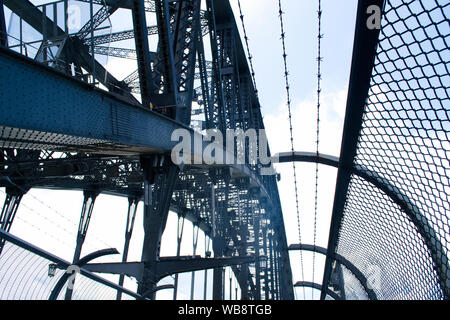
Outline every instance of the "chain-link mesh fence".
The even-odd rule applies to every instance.
[[[337,252],[352,262],[366,277],[379,299],[448,299],[450,234],[449,178],[450,174],[450,102],[449,98],[450,30],[449,24],[450,2],[446,0],[422,1],[388,0],[385,5],[374,68],[371,77],[369,93],[364,112],[362,127],[359,136],[354,166],[373,179],[369,182],[357,175],[352,175],[338,238]],[[356,290],[353,299],[359,295]]]
[[[57,268],[52,270],[51,266],[57,266],[54,262],[14,244],[6,241],[0,256],[0,300],[48,300],[60,277],[67,271]],[[81,274],[77,274],[74,281],[72,300],[112,300],[116,299],[117,290],[106,285],[95,281]],[[67,287],[67,282],[61,289],[57,298],[60,300],[64,298]],[[122,296],[122,300],[135,299],[123,292]]]

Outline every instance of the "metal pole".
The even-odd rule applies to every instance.
[[[211,184],[211,207],[212,225],[212,237],[214,240],[216,233],[216,224],[215,205],[215,191],[214,184]]]
[[[208,269],[205,269],[204,272],[204,300],[208,299],[207,298],[207,289],[208,273]],[[209,250],[210,246],[210,238],[205,235],[205,257],[209,258],[208,257],[209,253],[210,254]]]
[[[0,217],[0,230],[4,231],[9,232],[10,229],[16,215],[19,205],[24,193],[20,191],[16,191],[12,192],[8,190],[7,191]],[[0,254],[1,254],[5,243],[4,239],[0,239]]]
[[[269,251],[270,269],[269,267],[270,273],[270,293],[271,299],[274,299],[274,268],[273,249],[273,242],[272,231],[270,231],[269,235],[268,233],[269,243]]]
[[[214,253],[215,257],[221,256],[221,250],[222,250],[220,241],[222,241],[221,237],[217,236],[216,227],[216,223],[215,194],[214,184],[211,185],[211,207],[212,223],[213,245]],[[222,268],[214,268],[213,273],[213,300],[222,300],[223,296],[222,287],[223,289]]]
[[[193,256],[197,255],[196,254],[198,239],[199,228],[198,224],[194,224],[193,229]],[[194,298],[195,277],[195,271],[192,271],[191,276],[191,285],[190,300],[193,300]]]
[[[255,213],[255,206],[256,205],[252,204],[252,210],[254,225],[254,237],[255,245],[254,243],[255,253],[257,259],[255,263],[255,288],[256,292],[255,299],[257,300],[261,300],[261,278],[260,261],[259,257],[260,255],[260,245],[259,247],[260,241],[259,235],[260,231],[260,224],[259,211],[258,209],[258,214]]]
[[[225,297],[225,268],[222,268],[221,271],[222,288],[222,298],[223,300],[227,299]]]
[[[128,254],[130,241],[132,235],[137,208],[139,200],[136,198],[129,198],[128,212],[127,217],[125,236],[124,250],[123,251],[122,262],[126,262]],[[119,278],[119,286],[123,286],[124,280],[124,276],[122,273]],[[118,291],[117,294],[116,298],[117,300],[121,300],[122,292]]]
[[[5,19],[4,10],[3,0],[0,0],[0,46],[8,47],[8,39],[6,25]]]
[[[231,302],[232,298],[232,277],[231,268],[230,270],[229,285],[229,299]]]
[[[90,13],[91,37],[91,41],[90,46],[91,44],[92,63],[93,72],[92,77],[93,84],[95,87],[95,80],[96,76],[95,67],[95,61],[94,42],[94,35],[93,8],[93,0],[90,0]]]
[[[178,216],[177,231],[177,257],[181,256],[180,255],[182,238],[183,235],[185,218],[184,216]],[[173,300],[176,300],[177,296],[178,286],[178,273],[175,274],[174,283]]]
[[[79,225],[78,230],[76,242],[76,246],[72,264],[77,265],[80,259],[82,248],[85,240],[94,206],[95,200],[99,192],[85,191],[84,196],[83,205],[80,217]],[[65,296],[65,300],[71,300],[73,291],[73,289],[67,289]]]

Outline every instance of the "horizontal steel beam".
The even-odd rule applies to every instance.
[[[171,141],[171,135],[177,129],[184,129],[190,132],[193,146],[195,141],[203,141],[202,136],[191,128],[116,95],[94,87],[7,49],[0,48],[0,105],[0,146],[8,148],[45,149],[123,155],[131,155],[170,152],[179,141]],[[235,161],[231,167],[256,183],[264,193],[268,194],[259,179],[245,164],[241,165]],[[192,148],[191,158],[195,161],[200,160],[200,165],[207,143],[203,142],[201,148]],[[224,159],[228,153],[224,150]]]
[[[157,265],[157,273],[160,278],[173,274],[194,271],[218,268],[235,265],[247,264],[257,261],[257,256],[244,256],[242,257],[238,256],[236,257],[229,257],[207,258],[196,258],[183,260],[177,259],[168,259],[166,260],[162,259]]]
[[[0,85],[3,89],[0,93],[0,138],[4,147],[13,146],[15,142],[17,148],[26,147],[38,149],[75,149],[79,151],[107,151],[119,153],[134,153],[169,150],[176,144],[169,139],[173,131],[183,127],[175,122],[137,104],[133,104],[105,91],[96,89],[91,86],[8,50],[0,47]]]
[[[141,281],[144,270],[144,262],[119,262],[117,263],[90,263],[85,266],[86,269],[92,272],[100,273],[119,274],[123,274],[135,278],[139,281]]]
[[[156,278],[159,279],[172,274],[217,268],[228,266],[251,263],[256,261],[256,257],[252,256],[238,257],[204,258],[188,256],[184,257],[161,257],[159,261],[157,261],[156,274]],[[144,262],[127,262],[123,263],[97,263],[87,264],[84,268],[92,272],[116,274],[124,274],[135,278],[139,281],[141,281],[144,270]]]

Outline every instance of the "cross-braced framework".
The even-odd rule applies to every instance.
[[[1,126],[1,186],[6,187],[7,201],[4,207],[5,231],[9,230],[22,196],[34,187],[84,191],[84,200],[72,263],[81,269],[82,277],[77,277],[75,290],[68,288],[62,270],[68,268],[68,263],[36,247],[23,258],[14,262],[9,258],[31,250],[26,243],[7,233],[2,233],[1,280],[2,298],[74,298],[154,298],[158,281],[169,274],[214,268],[213,299],[223,299],[223,267],[230,266],[238,282],[242,299],[288,299],[294,297],[283,221],[275,176],[260,175],[260,166],[253,164],[215,165],[198,164],[179,167],[171,162],[170,151],[176,143],[170,139],[173,130],[184,129],[198,138],[205,129],[264,129],[259,102],[229,1],[205,0],[128,0],[61,0],[37,5],[27,0],[0,2],[10,18],[10,28],[2,27],[1,76],[2,88],[11,87],[1,92],[2,115]],[[101,192],[128,197],[129,205],[122,262],[95,264],[81,254],[96,198]],[[160,257],[159,249],[169,210],[190,221],[211,240],[215,257]],[[136,206],[142,200],[144,204],[144,221],[145,235],[141,262],[127,262],[128,247],[132,234]],[[112,58],[135,60],[135,66],[126,77],[116,76],[116,70],[108,65]],[[18,293],[16,283],[30,283],[36,274],[43,278],[42,285],[33,292]],[[118,285],[93,277],[90,272],[122,274]],[[124,274],[137,279],[138,292],[134,294],[122,287]],[[47,279],[47,264],[52,265],[54,277]],[[29,274],[22,266],[26,264],[38,266]],[[126,15],[129,20],[114,20],[114,14]],[[19,108],[35,110],[37,114],[21,113]],[[19,95],[26,100],[10,100],[13,94]],[[111,252],[98,251],[93,257]],[[12,113],[18,117],[10,122]]]

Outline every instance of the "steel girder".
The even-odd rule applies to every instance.
[[[7,0],[3,3],[12,10],[16,14],[36,30],[43,35],[43,42],[56,40],[67,39],[64,43],[65,47],[62,54],[65,56],[64,66],[63,70],[69,71],[69,66],[72,62],[76,64],[75,68],[79,69],[83,68],[95,76],[96,80],[105,85],[111,92],[115,92],[119,91],[122,95],[128,98],[134,99],[129,92],[130,91],[125,84],[113,77],[97,60],[93,59],[89,53],[89,48],[77,37],[69,37],[67,30],[63,30],[54,22],[28,0]]]

